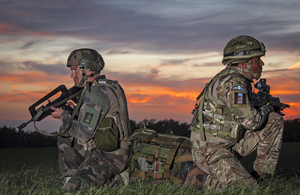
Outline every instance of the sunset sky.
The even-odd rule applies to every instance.
[[[108,78],[118,80],[123,87],[127,96],[130,119],[138,122],[144,119],[173,119],[182,122],[190,123],[192,117],[191,112],[194,106],[196,98],[206,83],[218,72],[224,68],[221,62],[223,49],[230,39],[239,35],[251,35],[266,45],[267,55],[261,59],[265,62],[262,78],[266,78],[268,83],[271,87],[271,95],[279,97],[282,102],[290,104],[292,108],[284,110],[285,119],[300,117],[300,88],[299,84],[300,68],[300,1],[282,0],[263,1],[217,0],[206,1],[192,0],[60,0],[0,0],[0,126],[5,126],[15,127],[31,118],[28,107],[59,85],[63,84],[70,88],[73,84],[69,70],[66,66],[67,56],[75,49],[86,47],[96,49],[103,57],[106,64],[102,73]],[[48,117],[45,121],[37,123],[38,128],[50,132],[57,131],[61,122]],[[29,125],[25,130],[33,130],[33,126]]]

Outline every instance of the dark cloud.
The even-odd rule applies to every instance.
[[[186,53],[193,53],[203,51],[208,52],[213,50],[217,51],[221,51],[227,42],[232,38],[241,34],[249,34],[266,43],[267,47],[275,48],[280,47],[290,51],[294,51],[300,47],[300,41],[298,38],[300,33],[297,29],[299,12],[299,4],[291,1],[284,2],[280,1],[272,1],[272,3],[258,1],[256,2],[247,2],[235,1],[231,4],[223,1],[216,1],[219,3],[202,3],[188,2],[185,4],[171,1],[163,3],[143,1],[139,2],[133,1],[117,1],[118,3],[111,1],[88,1],[83,4],[80,0],[69,1],[62,1],[49,2],[41,1],[19,1],[12,4],[4,5],[0,10],[10,10],[11,13],[23,11],[30,13],[27,17],[20,18],[7,12],[0,12],[1,20],[16,27],[8,33],[16,31],[28,30],[53,36],[64,36],[75,37],[81,39],[94,40],[96,49],[100,48],[98,43],[102,41],[112,44],[121,44],[128,48],[142,50],[149,52],[160,53],[171,53],[175,52]],[[162,10],[161,6],[171,9],[169,12]],[[145,7],[151,7],[152,12],[146,11]],[[241,7],[247,7],[247,9],[236,9]],[[169,3],[172,4],[172,8],[168,7]],[[182,13],[180,18],[178,13]],[[189,10],[191,14],[187,13]]]
[[[25,69],[36,72],[43,72],[49,74],[54,74],[61,75],[65,76],[70,75],[70,70],[63,64],[40,64],[33,61],[27,61],[23,62]]]
[[[108,52],[106,53],[109,54],[128,54],[132,52],[126,50],[120,49],[113,49]]]
[[[159,70],[155,68],[152,68],[151,71],[152,74],[158,74],[159,72]]]
[[[20,71],[39,72],[46,73],[50,75],[51,74],[66,76],[70,75],[70,70],[63,64],[41,64],[37,62],[33,61],[16,62],[0,61],[0,67],[1,65],[0,73],[9,73],[13,71]]]
[[[201,64],[193,64],[194,67],[217,67],[215,66],[220,67],[220,63],[205,63]]]
[[[30,41],[32,42],[28,42],[19,48],[21,50],[27,49],[36,43],[38,42],[35,41]]]
[[[162,66],[172,66],[176,65],[174,66],[178,65],[181,65],[186,62],[190,60],[191,59],[173,59],[169,60],[165,60],[159,65]]]

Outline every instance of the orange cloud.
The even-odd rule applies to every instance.
[[[40,91],[18,91],[14,90],[16,91],[9,91],[11,92],[1,94],[0,102],[9,102],[26,103],[32,103],[37,101],[43,97],[50,92],[50,90]],[[54,100],[59,94],[50,99]]]
[[[300,68],[300,62],[297,62],[297,63],[287,68],[287,69]]]
[[[61,75],[54,75],[38,72],[30,72],[28,73],[17,73],[11,74],[13,73],[8,74],[8,73],[0,75],[0,82],[13,85],[16,86],[20,84],[24,85],[25,84],[37,86],[53,87],[53,88],[61,84],[65,83],[69,84],[72,83],[72,79],[66,76],[62,77]]]
[[[0,23],[0,34],[21,34],[25,35],[42,36],[49,36],[50,34],[36,32],[31,30],[26,29],[14,26],[10,24],[4,23]]]
[[[12,85],[12,88],[15,90],[18,88],[17,85]]]
[[[284,118],[289,119],[300,118],[300,112],[299,114],[300,106],[300,102],[295,102],[297,103],[289,103],[291,107],[290,108],[286,108],[283,112],[285,114]]]
[[[196,98],[202,90],[205,84],[210,79],[192,79],[183,81],[169,80],[160,80],[132,75],[119,77],[114,78],[119,80],[125,91],[127,98],[129,110],[129,114],[132,120],[140,121],[140,120],[153,118],[159,120],[167,118],[171,118],[175,120],[190,122],[192,117],[191,111],[193,110]],[[25,103],[30,105],[45,95],[51,90],[61,84],[69,84],[69,87],[73,85],[72,80],[67,76],[53,74],[53,75],[41,72],[30,72],[28,73],[6,74],[0,75],[0,83],[9,84],[9,90],[11,90],[11,86],[15,85],[16,89],[7,93],[1,95],[3,102],[14,102]],[[285,118],[299,116],[300,102],[300,90],[297,78],[288,72],[284,72],[283,76],[275,78],[267,78],[267,84],[271,86],[271,95],[275,97],[279,97],[282,102],[289,104],[291,104],[291,108],[288,108],[283,111],[286,115]],[[21,84],[25,84],[29,86],[33,86],[32,89],[21,91]],[[41,91],[37,91],[37,85],[39,90]],[[294,72],[299,69],[294,69]]]

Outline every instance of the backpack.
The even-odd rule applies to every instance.
[[[135,178],[139,178],[159,180],[171,180],[171,182],[178,184],[183,184],[189,170],[189,168],[193,163],[191,152],[191,144],[190,139],[186,137],[169,134],[164,134],[158,133],[151,129],[146,128],[145,125],[139,129],[135,130],[128,140],[131,145],[129,161],[128,160],[130,173],[128,177]]]
[[[104,78],[105,79],[101,78],[102,79],[98,79],[97,85],[104,85],[112,89],[116,96],[121,109],[120,118],[120,124],[118,128],[119,128],[121,138],[120,136],[121,141],[122,140],[127,140],[128,138],[131,134],[130,122],[129,119],[128,110],[126,97],[123,89],[116,80],[112,80]]]

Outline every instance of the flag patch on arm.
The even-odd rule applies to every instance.
[[[246,90],[240,86],[236,86],[232,88],[232,93],[233,95],[232,99],[233,105],[231,106],[236,107],[241,107],[248,106],[248,98],[246,92]]]

